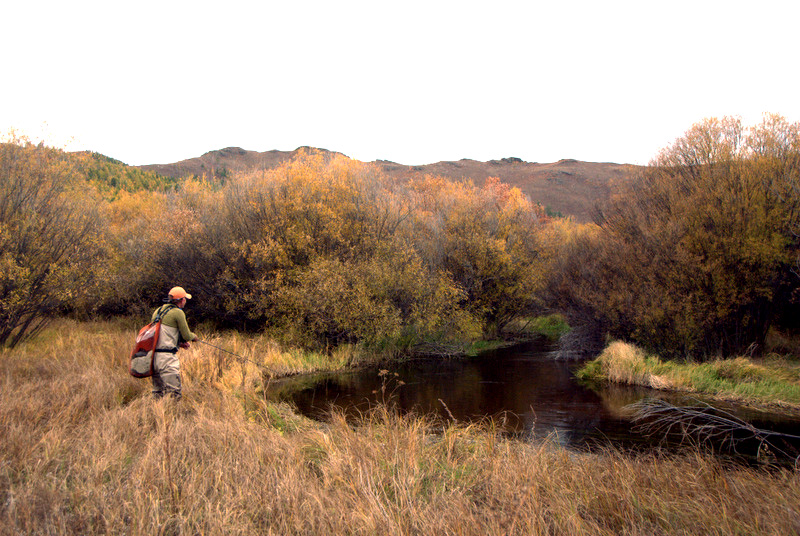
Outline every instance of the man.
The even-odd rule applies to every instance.
[[[176,286],[170,290],[167,302],[153,313],[152,322],[161,314],[161,326],[159,338],[154,357],[152,381],[154,396],[158,398],[168,394],[177,399],[181,399],[181,388],[180,365],[177,355],[178,348],[189,348],[189,341],[197,341],[197,336],[189,329],[183,309],[188,299],[192,298],[182,287]]]

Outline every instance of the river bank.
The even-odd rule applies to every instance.
[[[800,530],[800,484],[796,470],[775,468],[768,470],[726,464],[705,453],[628,455],[614,449],[592,452],[568,451],[552,441],[523,442],[504,439],[488,426],[432,423],[424,417],[402,417],[380,406],[354,425],[339,415],[322,424],[299,417],[288,406],[268,403],[257,392],[263,377],[240,364],[201,350],[186,359],[183,400],[151,400],[149,382],[130,377],[124,367],[130,332],[101,322],[65,324],[14,350],[0,353],[0,499],[0,534],[255,534],[588,534],[607,535],[625,533],[730,534],[734,533],[789,534]]]
[[[793,415],[800,415],[800,361],[792,360],[773,354],[757,360],[745,357],[717,360],[700,363],[662,361],[658,356],[649,354],[632,344],[615,341],[608,345],[597,358],[585,364],[577,373],[578,378],[592,382],[608,382],[642,386],[655,389],[703,394],[710,397],[753,407],[780,411]]]

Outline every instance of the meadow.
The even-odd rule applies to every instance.
[[[398,415],[388,406],[378,406],[354,424],[333,413],[327,422],[313,422],[296,415],[289,406],[266,403],[260,391],[271,376],[302,370],[301,357],[264,338],[240,339],[221,333],[207,338],[249,359],[238,362],[207,346],[195,345],[183,355],[183,400],[152,400],[148,381],[130,378],[125,365],[133,327],[129,322],[88,322],[58,321],[33,339],[0,353],[0,534],[506,534],[800,534],[800,481],[796,468],[748,467],[726,463],[699,450],[633,455],[610,448],[587,452],[567,451],[551,440],[535,442],[503,439],[490,424],[438,422],[426,416]]]

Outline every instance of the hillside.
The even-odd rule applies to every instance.
[[[576,221],[585,222],[591,220],[592,210],[596,202],[608,199],[611,182],[628,179],[637,167],[611,163],[597,163],[567,160],[544,164],[527,162],[517,158],[505,158],[486,162],[465,159],[454,162],[440,162],[423,166],[405,166],[390,162],[381,161],[375,162],[390,176],[405,177],[421,174],[440,175],[456,179],[469,178],[479,184],[489,177],[497,177],[502,181],[519,188],[533,200],[552,212],[573,216]]]
[[[101,193],[112,198],[122,189],[128,192],[135,192],[141,190],[163,190],[172,188],[179,182],[179,178],[128,165],[122,162],[98,153],[82,151],[75,154],[88,157],[86,168],[86,176],[89,182],[95,185]]]
[[[406,179],[427,174],[439,175],[455,179],[471,179],[480,185],[487,177],[497,177],[504,182],[519,188],[534,201],[539,203],[553,213],[573,216],[576,221],[590,221],[594,205],[608,197],[612,182],[629,178],[637,167],[622,164],[585,162],[574,160],[563,160],[553,163],[538,163],[526,162],[518,158],[505,158],[486,162],[467,159],[441,162],[418,166],[410,166],[382,160],[372,162],[388,175],[400,179]],[[301,148],[294,151],[281,151],[275,150],[264,152],[249,151],[238,147],[232,147],[206,153],[202,156],[171,164],[138,166],[142,169],[170,177],[203,176],[223,180],[236,171],[251,169],[270,169],[294,157]]]
[[[176,178],[187,177],[205,177],[217,179],[224,179],[236,172],[257,169],[270,169],[278,166],[284,162],[293,159],[301,149],[312,149],[303,146],[293,151],[284,151],[274,150],[263,152],[250,151],[237,147],[230,147],[208,152],[201,156],[169,164],[158,164],[138,166],[142,170],[155,172],[159,174]],[[317,149],[323,152],[335,154],[324,149]]]

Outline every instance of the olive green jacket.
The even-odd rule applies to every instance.
[[[186,341],[195,341],[197,337],[189,328],[186,319],[184,311],[178,307],[173,307],[164,314],[161,320],[162,321],[159,339],[157,348],[169,349],[178,347],[179,344]],[[152,322],[156,319],[158,313],[170,305],[164,305],[155,311],[152,316]]]

